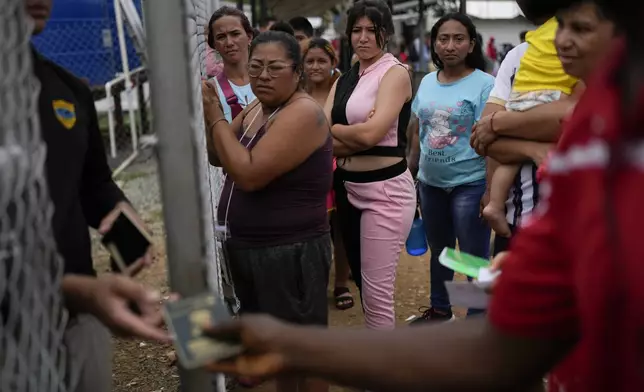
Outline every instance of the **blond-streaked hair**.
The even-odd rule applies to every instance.
[[[314,37],[316,38],[307,39],[300,42],[300,46],[302,50],[302,59],[305,63],[305,58],[307,54],[310,49],[318,48],[322,50],[330,59],[334,67],[333,75],[331,77],[331,86],[341,76],[341,72],[335,68],[338,63],[338,58],[335,50],[329,41],[323,38],[319,37]],[[303,85],[306,91],[310,92],[310,87],[305,79]]]

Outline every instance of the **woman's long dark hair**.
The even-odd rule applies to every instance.
[[[295,32],[293,28],[288,22],[282,21],[277,21],[270,27],[269,31],[281,31],[293,36],[295,35]]]
[[[376,31],[376,42],[379,48],[385,48],[389,38],[394,34],[394,25],[391,10],[384,0],[360,0],[355,2],[353,6],[347,11],[347,23],[345,33],[348,37],[351,37],[351,33],[356,22],[363,17],[367,17],[373,24]]]
[[[483,55],[482,44],[477,38],[477,31],[475,26],[469,17],[461,13],[451,13],[444,16],[436,22],[431,31],[430,38],[430,48],[432,60],[438,70],[444,69],[444,64],[435,51],[434,47],[437,39],[440,28],[445,22],[452,20],[459,22],[466,28],[471,42],[474,42],[474,47],[472,52],[467,55],[465,62],[467,66],[474,69],[478,69],[482,71],[486,71],[486,62]]]

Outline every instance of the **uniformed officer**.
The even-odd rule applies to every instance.
[[[95,301],[84,301],[85,297],[95,294],[95,283],[102,279],[96,279],[91,256],[91,246],[88,225],[103,233],[108,231],[121,210],[126,209],[134,213],[123,193],[114,182],[107,160],[92,95],[86,83],[45,58],[34,50],[34,71],[42,86],[38,103],[43,139],[47,147],[46,174],[51,198],[55,208],[52,225],[58,249],[64,260],[65,278],[62,286],[69,303],[84,303],[73,307],[87,312],[71,314],[64,338],[71,367],[71,391],[82,392],[111,392],[112,370],[111,335],[102,323],[89,313],[93,313],[116,329],[128,330],[128,323],[140,323],[141,319],[131,313],[125,314],[123,305],[119,310],[118,317],[105,317],[106,309]],[[28,15],[35,21],[33,35],[42,32],[50,15],[52,0],[25,0]],[[135,268],[145,266],[152,260],[149,254],[135,263]],[[112,287],[122,284],[126,278],[112,279]],[[101,309],[88,308],[86,304],[93,304]],[[118,293],[124,297],[128,294]]]

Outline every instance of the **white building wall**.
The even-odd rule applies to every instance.
[[[521,18],[506,20],[494,19],[473,19],[479,33],[483,36],[484,45],[486,45],[491,36],[495,37],[496,44],[498,48],[505,43],[510,43],[516,46],[520,43],[519,35],[522,31],[535,29],[534,25],[526,20]]]

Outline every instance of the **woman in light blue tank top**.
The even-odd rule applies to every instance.
[[[211,17],[208,26],[207,38],[208,46],[218,52],[222,59],[223,65],[223,71],[209,82],[215,86],[226,120],[231,124],[234,117],[241,112],[243,108],[255,99],[251,86],[247,68],[249,56],[249,48],[254,32],[248,19],[243,12],[235,8],[224,6],[215,11]],[[222,284],[226,293],[234,293],[232,277],[224,274]],[[253,380],[242,378],[237,380],[242,386],[252,387],[256,384]],[[209,166],[211,179],[217,176],[216,168]],[[213,189],[213,194],[218,194],[217,190]],[[230,266],[226,269],[230,272]]]
[[[230,123],[236,115],[240,113],[242,109],[256,99],[251,88],[247,69],[248,59],[248,50],[254,34],[251,24],[243,12],[235,8],[225,6],[220,8],[212,15],[208,27],[208,45],[220,54],[223,61],[223,72],[210,81],[216,86],[217,92],[226,118]]]
[[[455,248],[457,239],[459,250],[487,259],[489,255],[490,230],[480,213],[480,202],[486,190],[486,166],[484,158],[478,155],[469,144],[472,127],[480,117],[494,83],[494,77],[484,72],[485,63],[474,25],[467,16],[460,14],[449,14],[439,20],[431,31],[431,57],[439,71],[424,76],[412,105],[414,115],[415,136],[411,143],[413,151],[410,158],[410,166],[419,168],[417,177],[422,213],[427,237],[431,251],[430,265],[430,299],[431,305],[417,321],[449,321],[453,316],[445,282],[453,280],[454,272],[439,263],[438,257],[445,247]]]

